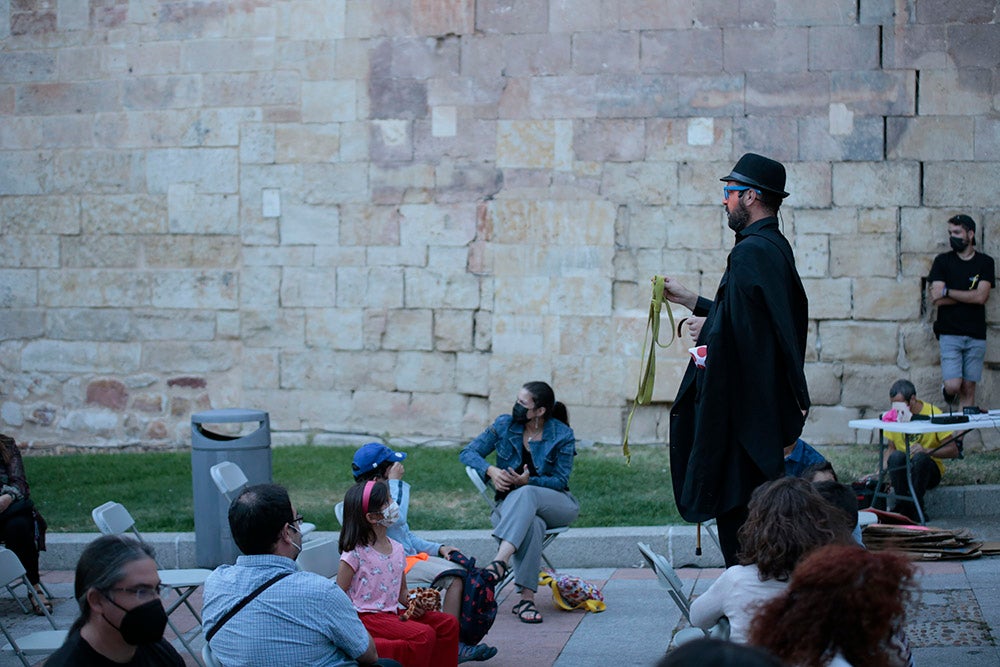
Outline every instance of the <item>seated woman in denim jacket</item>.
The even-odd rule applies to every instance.
[[[509,560],[514,557],[515,583],[520,590],[521,600],[512,610],[523,623],[539,623],[543,620],[533,601],[537,589],[543,539],[546,528],[568,525],[579,515],[579,504],[570,492],[568,482],[576,452],[574,434],[568,423],[566,406],[556,401],[551,387],[544,381],[526,383],[519,392],[511,414],[500,416],[459,454],[460,461],[478,471],[483,478],[489,478],[495,487],[497,504],[491,516],[493,535],[501,541],[495,558],[488,568],[502,579],[509,570]],[[496,465],[491,465],[484,457],[496,451]]]

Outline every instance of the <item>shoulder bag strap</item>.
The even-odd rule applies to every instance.
[[[208,643],[222,627],[231,618],[262,592],[280,580],[292,574],[292,571],[287,571],[278,574],[265,582],[238,603],[228,612],[206,633],[205,639]]]

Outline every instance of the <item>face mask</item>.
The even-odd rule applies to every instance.
[[[123,639],[127,644],[135,646],[153,644],[162,639],[167,622],[167,617],[162,602],[158,597],[131,609],[126,610],[108,596],[104,596],[114,605],[125,612],[120,625],[116,628],[105,615],[105,620],[119,631]]]
[[[952,249],[957,252],[961,252],[965,250],[968,246],[968,242],[961,238],[954,237],[950,237],[950,244]]]
[[[385,527],[390,527],[398,521],[400,517],[400,511],[399,506],[396,501],[392,501],[382,512],[382,518],[377,522]]]
[[[512,410],[512,421],[516,424],[526,424],[528,420],[527,414],[529,409],[519,403],[515,403]]]

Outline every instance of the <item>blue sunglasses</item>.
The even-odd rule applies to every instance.
[[[728,198],[731,192],[740,192],[748,190],[753,190],[759,197],[761,193],[758,189],[748,186],[724,186],[723,189],[724,196],[724,200]]]

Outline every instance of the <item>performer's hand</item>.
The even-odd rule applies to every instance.
[[[448,545],[442,545],[439,550],[440,557],[447,559],[450,553],[458,551],[457,547],[452,546]]]
[[[686,318],[686,322],[689,334],[693,343],[697,345],[698,338],[703,325],[706,319],[705,317],[691,316]]]
[[[403,464],[397,461],[392,464],[386,471],[386,478],[389,479],[401,480],[404,474],[405,470]]]
[[[685,287],[678,281],[668,276],[664,276],[664,297],[671,302],[683,305],[693,311],[697,303],[698,295]]]
[[[524,465],[521,472],[519,474],[511,471],[515,476],[516,480],[515,482],[515,486],[526,486],[529,482],[530,476],[529,471],[526,464]]]

